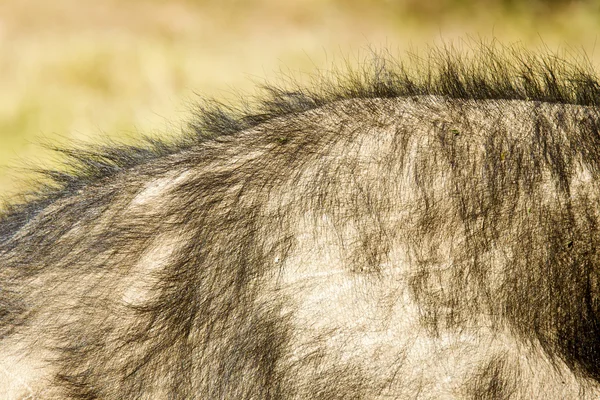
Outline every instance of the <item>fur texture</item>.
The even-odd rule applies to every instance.
[[[178,143],[147,141],[138,146],[62,150],[70,167],[67,172],[45,171],[51,183],[10,206],[0,221],[0,361],[0,377],[15,395],[76,399],[465,399],[597,398],[600,392],[600,212],[600,84],[592,69],[548,55],[533,55],[523,51],[483,46],[469,57],[449,50],[434,50],[427,59],[404,62],[379,59],[360,72],[352,71],[316,85],[317,89],[267,87],[265,96],[250,112],[206,102]]]

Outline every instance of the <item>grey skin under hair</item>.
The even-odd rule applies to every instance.
[[[15,398],[64,399],[258,399],[280,400],[403,399],[597,399],[600,395],[600,186],[600,83],[591,69],[544,54],[538,55],[515,49],[482,46],[470,57],[438,48],[424,61],[375,60],[362,70],[339,75],[315,89],[270,87],[252,111],[241,111],[206,102],[188,128],[175,143],[147,139],[138,145],[61,150],[67,169],[44,172],[47,184],[7,207],[0,219],[0,390]]]

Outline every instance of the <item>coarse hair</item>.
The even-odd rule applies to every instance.
[[[334,271],[365,280],[369,288],[403,286],[417,309],[421,333],[433,338],[482,325],[495,331],[507,330],[521,347],[540,350],[557,371],[563,366],[575,377],[580,395],[600,378],[600,303],[599,278],[600,86],[596,73],[585,61],[569,62],[555,55],[530,53],[522,49],[483,44],[469,56],[448,48],[434,48],[424,60],[414,56],[407,63],[385,57],[307,88],[265,86],[264,97],[247,109],[206,101],[179,140],[168,142],[148,138],[139,145],[61,149],[69,169],[44,172],[50,182],[7,208],[0,221],[0,340],[20,340],[41,350],[50,372],[43,391],[72,399],[119,398],[360,399],[389,393],[406,399],[435,384],[422,377],[421,386],[414,384],[415,361],[409,348],[398,344],[395,371],[376,363],[363,365],[357,348],[329,344],[335,333],[351,344],[362,335],[322,311],[302,305],[313,278]],[[501,352],[469,371],[471,378],[458,390],[465,398],[525,398],[539,392],[510,357]],[[399,295],[384,297],[393,304],[378,304],[376,315],[406,298]],[[390,271],[401,269],[402,281],[393,281]],[[395,330],[392,320],[380,317],[387,330]]]

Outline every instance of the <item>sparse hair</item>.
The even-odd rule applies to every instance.
[[[248,111],[206,102],[179,141],[169,143],[148,139],[138,146],[61,150],[71,167],[66,172],[45,171],[51,182],[5,212],[0,223],[0,342],[20,341],[38,350],[48,371],[42,390],[57,397],[76,399],[192,398],[261,399],[307,399],[418,398],[420,392],[444,397],[438,377],[418,375],[419,357],[409,343],[418,336],[438,340],[448,333],[470,332],[479,346],[492,343],[488,357],[451,353],[468,378],[451,393],[466,398],[534,398],[542,395],[577,398],[595,395],[600,374],[600,234],[599,229],[600,135],[600,84],[594,71],[586,64],[517,49],[482,46],[469,57],[447,49],[433,50],[425,60],[413,58],[411,64],[382,58],[310,89],[266,87],[265,96]],[[328,314],[328,304],[341,300],[333,291],[326,303],[314,303],[318,276],[330,276],[335,270],[354,283],[355,307],[367,306],[370,323],[396,340],[376,346],[390,353],[385,359],[360,340],[370,331],[357,310],[337,308],[354,322]],[[571,386],[551,386],[531,374],[515,352],[548,362],[544,377],[562,376]],[[426,353],[447,361],[451,350]],[[403,331],[414,316],[420,329]],[[514,341],[502,346],[501,335]],[[417,311],[402,309],[408,301]]]

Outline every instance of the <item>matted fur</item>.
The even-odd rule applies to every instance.
[[[591,68],[550,56],[484,45],[468,57],[452,51],[435,49],[427,59],[405,63],[381,58],[359,72],[351,72],[309,89],[267,88],[265,98],[246,112],[207,102],[178,143],[147,141],[138,146],[62,151],[71,167],[65,172],[46,172],[52,183],[8,208],[0,223],[0,384],[14,396],[78,399],[465,399],[597,398],[600,393],[600,295],[599,272],[600,84]]]

